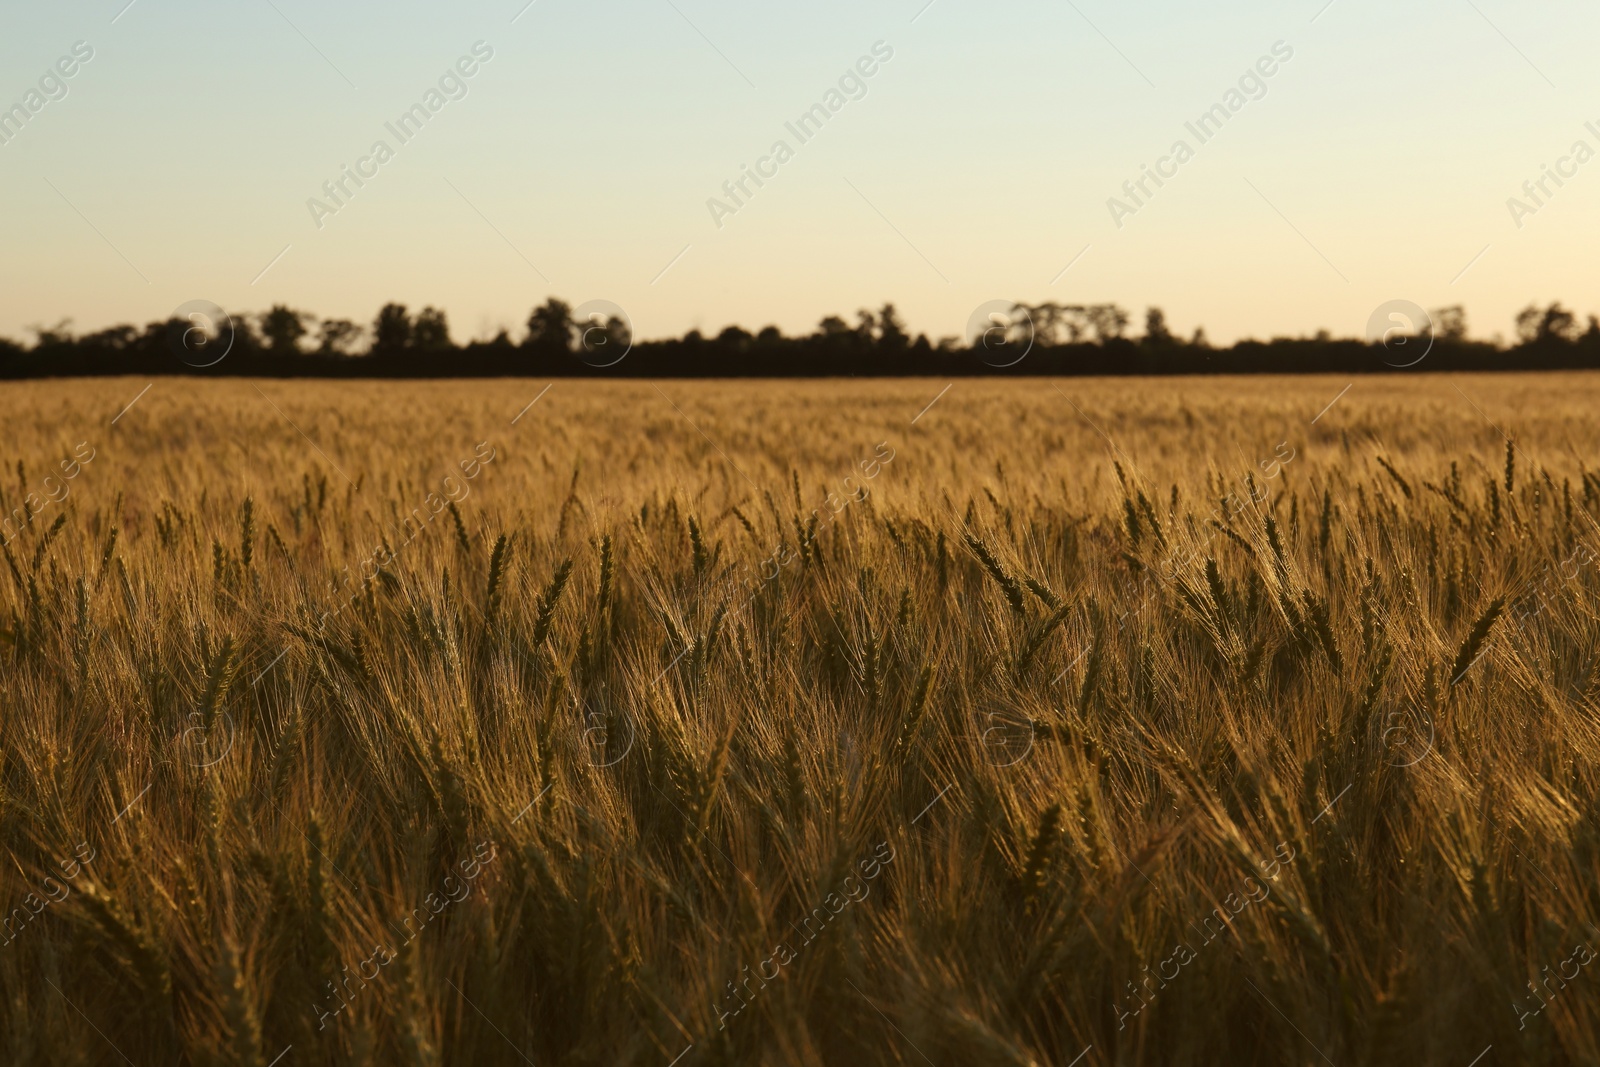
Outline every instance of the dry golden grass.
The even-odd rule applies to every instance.
[[[1436,1064],[1600,1063],[1600,875],[1599,480],[1594,473],[1600,376],[1374,378],[1203,380],[885,382],[505,382],[315,384],[158,379],[18,383],[1,386],[0,540],[0,843],[0,1058],[8,1063],[427,1064]]]

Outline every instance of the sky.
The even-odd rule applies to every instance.
[[[645,339],[737,324],[806,333],[824,316],[893,302],[914,332],[960,336],[973,310],[992,299],[1161,306],[1177,333],[1203,326],[1211,339],[1363,333],[1375,308],[1393,300],[1466,307],[1474,336],[1511,335],[1515,311],[1535,300],[1600,312],[1592,237],[1600,220],[1600,160],[1571,155],[1578,140],[1600,152],[1600,74],[1589,54],[1600,33],[1600,7],[1569,0],[1530,5],[1504,0],[1225,0],[1203,5],[1166,0],[857,0],[780,4],[703,0],[463,0],[453,3],[281,0],[78,0],[0,10],[0,108],[39,106],[0,149],[0,336],[31,340],[30,327],[71,319],[77,332],[162,319],[194,299],[246,314],[278,303],[366,324],[385,301],[446,309],[457,341],[522,331],[529,309],[549,297],[619,304]],[[386,126],[420,103],[428,121],[404,141]],[[829,118],[804,141],[786,126],[819,103]],[[1217,104],[1228,117],[1204,142],[1187,127]],[[369,174],[337,199],[323,191],[347,166]],[[723,188],[757,165],[771,175],[733,195]],[[1547,164],[1569,175],[1537,187]]]

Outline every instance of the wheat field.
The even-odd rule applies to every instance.
[[[1439,1064],[1600,1064],[1600,802],[1600,620],[1596,617],[1600,375],[1011,381],[293,383],[191,379],[44,381],[0,385],[0,589],[0,1061],[18,1064],[800,1064]]]

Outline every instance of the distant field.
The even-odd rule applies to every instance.
[[[480,440],[490,440],[505,457],[476,491],[506,510],[540,508],[528,491],[567,493],[574,464],[583,467],[579,496],[587,513],[640,500],[671,487],[709,496],[723,522],[727,506],[787,487],[794,469],[807,479],[847,476],[850,467],[885,439],[911,459],[874,490],[881,494],[978,495],[998,460],[1015,488],[1059,493],[1063,477],[1075,499],[1087,492],[1100,505],[1112,474],[1104,432],[1155,482],[1203,482],[1207,466],[1238,474],[1272,454],[1281,440],[1297,450],[1298,476],[1339,463],[1362,463],[1379,450],[1397,459],[1477,459],[1498,469],[1505,430],[1553,470],[1575,470],[1600,445],[1600,373],[1339,378],[1328,377],[959,381],[912,426],[911,422],[948,383],[934,380],[758,382],[630,382],[501,380],[484,382],[250,382],[161,379],[112,427],[109,421],[149,383],[138,379],[33,381],[0,385],[0,461],[25,460],[40,471],[81,439],[106,450],[91,486],[123,488],[130,500],[158,503],[161,493],[210,491],[210,500],[236,503],[246,492],[300,494],[300,476],[325,477],[342,492],[352,478],[382,493],[406,480],[443,477]],[[548,385],[552,387],[515,425],[510,421]],[[1353,386],[1314,424],[1310,421],[1349,385]]]
[[[316,382],[104,379],[0,384],[0,1022],[0,1060],[8,1063],[429,1064],[1423,1064],[1600,1063],[1600,660],[1600,374],[1252,378],[742,382]]]

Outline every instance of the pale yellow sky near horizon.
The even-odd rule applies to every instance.
[[[96,2],[0,15],[0,108],[21,104],[27,119],[0,120],[0,337],[70,318],[79,331],[162,319],[191,299],[250,313],[277,303],[366,323],[387,300],[445,308],[458,341],[521,329],[529,308],[551,295],[621,304],[641,338],[738,325],[808,332],[822,316],[893,301],[914,331],[955,336],[984,301],[1119,302],[1136,316],[1158,304],[1182,334],[1203,325],[1211,339],[1361,332],[1374,308],[1393,299],[1466,307],[1474,336],[1509,335],[1519,307],[1559,299],[1583,315],[1600,308],[1589,238],[1600,219],[1600,165],[1575,146],[1600,152],[1600,100],[1587,54],[1600,29],[1600,11],[1570,1],[1520,9],[1505,0],[1429,0],[1398,11],[1372,0],[1176,4],[902,2],[756,10],[717,0],[619,0],[582,6],[553,0],[471,0],[446,12],[422,4],[317,6],[303,0],[252,0],[220,10],[189,1]],[[419,132],[390,129],[415,104],[427,118]],[[821,130],[792,128],[815,105]],[[1220,129],[1195,125],[1214,106]]]

